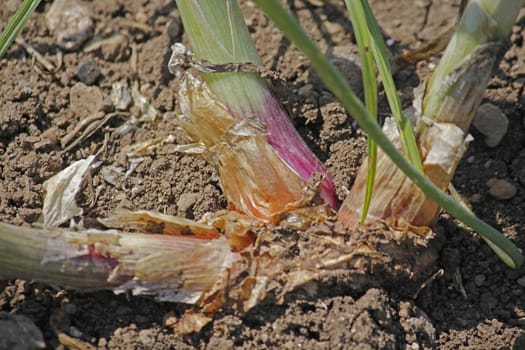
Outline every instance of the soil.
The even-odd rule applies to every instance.
[[[265,304],[243,315],[221,312],[200,333],[185,337],[164,326],[164,317],[182,314],[187,306],[153,301],[145,297],[117,296],[109,292],[86,292],[65,290],[35,282],[16,280],[0,282],[0,348],[25,349],[44,344],[47,348],[104,349],[276,348],[413,349],[525,349],[525,266],[516,271],[505,266],[474,232],[443,213],[438,221],[447,238],[433,272],[443,268],[444,274],[425,284],[414,299],[400,292],[401,286],[382,286],[358,292],[348,288],[310,298],[295,298],[281,306]],[[40,217],[44,195],[43,182],[73,162],[95,153],[115,139],[116,129],[125,122],[121,117],[113,118],[91,135],[66,151],[60,140],[96,110],[111,112],[109,98],[113,82],[137,82],[141,92],[160,113],[156,121],[140,123],[114,143],[117,147],[103,153],[103,165],[130,169],[126,154],[132,144],[173,133],[176,144],[187,142],[174,123],[177,83],[166,67],[171,44],[184,39],[175,4],[171,0],[85,1],[94,19],[94,37],[107,38],[119,32],[118,40],[105,42],[97,48],[88,43],[72,51],[60,51],[44,20],[51,4],[43,1],[20,35],[50,63],[63,62],[57,71],[50,73],[19,44],[14,44],[0,63],[0,197],[0,221],[28,227]],[[511,45],[483,99],[500,108],[510,120],[507,135],[497,147],[488,149],[479,133],[472,129],[474,139],[452,182],[479,217],[498,228],[520,248],[525,248],[525,100],[523,93],[525,78],[524,34],[525,12],[521,13],[511,37]],[[304,56],[296,50],[250,1],[241,1],[245,17],[265,66],[282,76],[276,87],[298,130],[333,174],[341,199],[351,186],[366,149],[364,135],[315,75]],[[99,170],[93,174],[79,200],[85,224],[107,215],[117,208],[145,209],[197,219],[207,212],[226,208],[215,169],[198,157],[177,153],[169,143],[141,161],[123,183],[110,184]],[[370,0],[394,55],[429,40],[446,31],[455,21],[460,1]],[[341,1],[293,0],[288,3],[306,30],[341,68],[359,92],[359,71],[351,26]],[[412,89],[427,76],[439,56],[412,67],[400,67],[395,76],[405,103],[410,104]],[[514,185],[518,192],[508,200],[497,200],[488,193],[490,179],[505,179]],[[19,1],[10,1],[0,8],[0,28],[13,13]],[[383,107],[382,117],[389,112]]]

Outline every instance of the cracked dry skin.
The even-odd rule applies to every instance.
[[[243,303],[239,311],[246,312],[266,298],[280,305],[299,296],[310,298],[332,293],[336,290],[346,290],[359,294],[372,287],[386,287],[399,286],[405,295],[414,294],[422,281],[428,277],[436,261],[443,242],[443,235],[437,235],[429,229],[414,228],[407,225],[392,225],[377,224],[372,227],[347,234],[334,233],[327,221],[318,227],[314,224],[305,230],[278,228],[268,231],[261,231],[255,246],[243,252],[243,258],[239,263],[244,267],[233,266],[232,272],[243,271],[234,283],[230,283],[228,291],[233,296],[237,296],[231,301]],[[243,287],[249,282],[249,290]]]
[[[108,292],[83,293],[52,288],[43,284],[18,280],[1,282],[0,308],[13,314],[25,316],[39,328],[48,347],[55,348],[61,343],[116,349],[273,348],[400,348],[417,343],[422,348],[525,348],[523,289],[524,268],[514,271],[504,267],[479,238],[446,215],[439,219],[446,240],[434,267],[444,269],[444,276],[428,282],[415,300],[398,291],[405,283],[395,283],[355,292],[344,283],[337,283],[337,276],[318,286],[315,297],[308,296],[309,288],[298,288],[281,305],[263,303],[242,316],[230,311],[219,312],[198,334],[184,337],[163,326],[180,317],[189,309],[186,305],[159,303],[143,297],[116,296]],[[69,105],[69,91],[78,81],[74,69],[85,57],[94,60],[103,74],[95,84],[109,97],[112,83],[137,77],[143,93],[161,113],[174,111],[177,86],[166,67],[173,41],[164,29],[176,13],[172,3],[164,5],[156,2],[110,0],[102,2],[87,2],[95,19],[95,35],[121,32],[136,52],[137,63],[135,71],[130,48],[116,42],[91,52],[75,51],[64,54],[63,66],[53,77],[31,61],[21,47],[14,45],[1,63],[0,112],[0,217],[2,221],[25,226],[37,220],[42,208],[42,182],[75,161],[95,152],[119,121],[115,120],[70,152],[60,154],[60,139],[79,124],[81,112]],[[523,13],[511,37],[511,46],[482,101],[494,104],[508,116],[510,125],[506,137],[498,147],[489,150],[477,132],[453,180],[454,185],[478,215],[499,228],[520,247],[524,249],[525,178],[522,171],[525,167],[524,105]],[[260,13],[246,1],[240,1],[265,67],[279,72],[284,80],[275,86],[301,134],[333,173],[340,200],[353,182],[364,153],[365,138],[326,90],[301,54],[291,46]],[[148,156],[125,181],[117,186],[108,184],[99,173],[93,175],[91,191],[88,187],[78,199],[85,212],[85,224],[94,225],[94,217],[106,217],[118,207],[152,210],[198,219],[206,212],[226,208],[226,200],[221,192],[215,170],[202,159],[171,152],[174,146],[167,144],[154,156]],[[396,41],[392,49],[396,54],[447,30],[454,21],[459,2],[373,0],[372,4],[385,34]],[[355,52],[350,25],[340,1],[292,1],[299,19],[323,50],[335,53]],[[188,142],[177,130],[172,118],[161,118],[155,123],[143,125],[121,139],[115,153],[102,158],[104,163],[127,168],[126,148],[136,143],[172,133],[178,144]],[[53,40],[46,28],[44,14],[51,4],[44,2],[21,35],[53,63],[57,55]],[[395,77],[405,106],[411,103],[412,88],[418,85],[419,79],[429,73],[429,65],[423,61],[415,68],[402,66]],[[498,201],[487,194],[487,181],[494,177],[508,179],[518,188],[516,196],[506,201]],[[344,59],[347,78],[356,83],[356,64]],[[286,260],[306,264],[296,254],[293,243]],[[0,17],[4,23],[14,10],[7,6],[0,8]],[[291,236],[290,230],[271,237],[283,239]],[[301,235],[300,246],[307,246],[306,236]],[[389,114],[383,100],[381,115]]]

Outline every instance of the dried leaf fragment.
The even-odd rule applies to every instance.
[[[98,220],[107,227],[114,228],[119,228],[136,229],[142,232],[160,233],[170,235],[191,236],[195,238],[210,239],[221,237],[219,233],[214,227],[187,219],[180,217],[162,214],[151,211],[128,211],[122,210],[109,217],[104,219]]]
[[[78,207],[75,197],[80,190],[82,185],[96,156],[92,155],[84,159],[77,161],[44,182],[43,186],[46,193],[44,200],[41,220],[44,227],[48,228],[57,227],[74,217],[82,214],[82,209]]]

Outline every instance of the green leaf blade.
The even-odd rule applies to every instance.
[[[31,15],[38,6],[41,0],[24,0],[6,26],[0,35],[0,59],[4,56],[10,46],[20,31],[24,26]]]

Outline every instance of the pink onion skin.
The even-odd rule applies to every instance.
[[[280,102],[269,90],[264,98],[263,108],[259,108],[253,105],[251,112],[243,115],[254,115],[268,127],[267,140],[284,162],[298,174],[306,183],[314,173],[324,174],[325,178],[320,187],[320,194],[324,201],[333,208],[337,207],[339,203],[332,177],[321,162],[313,153],[297,131],[288,116]],[[234,116],[241,118],[233,112]]]

